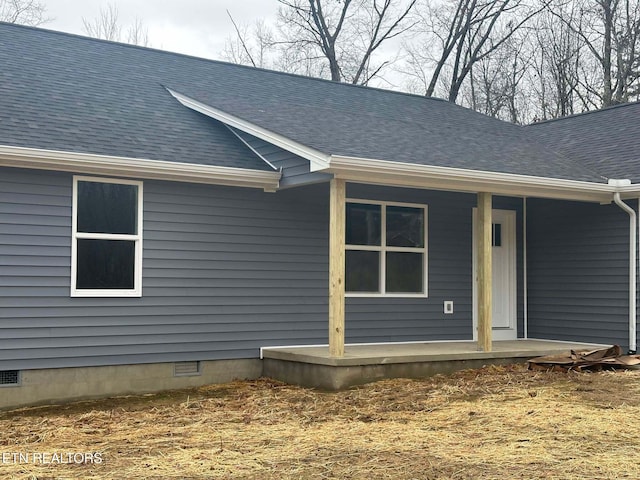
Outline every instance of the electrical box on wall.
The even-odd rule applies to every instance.
[[[453,314],[454,310],[453,301],[444,301],[444,314]]]

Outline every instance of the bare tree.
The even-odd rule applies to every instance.
[[[584,20],[579,5],[576,1],[562,5],[555,5],[556,12],[546,11],[540,14],[534,24],[530,35],[532,55],[530,82],[530,97],[536,100],[537,111],[535,115],[536,119],[548,119],[567,115],[589,108],[590,98],[582,84],[588,78],[584,54],[585,46],[580,37],[568,26],[566,21],[579,26]],[[562,11],[562,21],[556,15],[557,11]]]
[[[224,49],[222,52],[222,58],[233,63],[249,65],[255,67],[270,68],[275,61],[274,57],[279,54],[272,29],[268,26],[264,20],[260,19],[250,26],[245,24],[239,25],[234,19],[230,12],[227,9],[227,13],[232,23],[235,30],[235,34],[226,38]]]
[[[406,78],[405,89],[428,96],[439,95],[489,115],[516,123],[558,117],[640,98],[640,0],[396,0],[278,0],[280,4],[278,29],[271,29],[262,22],[250,27],[239,25],[232,19],[236,32],[226,43],[225,58],[234,62],[367,85],[372,78],[382,79],[381,72],[399,57],[380,47],[386,42],[390,46],[404,38],[402,63],[397,72]]]
[[[308,45],[302,45],[298,48],[290,48],[287,42],[278,38],[277,34],[262,18],[250,25],[237,23],[229,12],[228,13],[235,30],[234,34],[227,37],[221,55],[222,59],[234,63],[298,74],[314,77],[324,78],[328,77],[328,70],[323,62],[324,57],[315,49]]]
[[[290,51],[305,52],[308,59],[323,59],[327,64],[330,78],[335,81],[343,81],[356,84],[366,84],[393,61],[388,58],[382,61],[373,58],[383,44],[401,35],[414,25],[409,16],[418,0],[410,0],[403,2],[401,8],[398,1],[384,0],[278,0],[281,5],[279,12],[280,31],[282,38],[280,42]]]
[[[468,77],[468,82],[463,87],[460,93],[461,103],[469,106],[473,109],[487,115],[516,123],[522,123],[527,120],[530,107],[525,91],[524,80],[529,67],[529,53],[527,39],[527,35],[519,35],[511,38],[492,54],[483,58],[471,67]]]
[[[308,73],[313,68],[304,68],[305,63],[316,66],[321,57],[313,58],[308,45],[302,45],[299,49],[288,48],[286,41],[281,38],[280,32],[276,31],[263,19],[259,19],[250,24],[236,22],[232,14],[227,9],[227,14],[234,29],[234,33],[226,37],[223,49],[220,54],[222,59],[228,62],[262,68],[267,68],[292,73],[301,73],[316,76]]]
[[[566,18],[558,7],[552,10],[553,14],[578,36],[590,53],[593,64],[590,68],[599,70],[599,79],[590,81],[589,76],[581,79],[581,84],[591,96],[598,98],[598,105],[603,107],[626,102],[640,94],[640,0],[587,0],[580,3],[582,22],[576,23],[574,18]]]
[[[526,63],[526,70],[514,94],[528,99],[528,112],[523,109],[526,105],[520,101],[519,119],[511,115],[511,121],[556,118],[583,111],[624,102],[637,98],[639,79],[638,12],[640,1],[634,0],[604,0],[559,0],[551,3],[525,27],[524,59]],[[475,108],[487,108],[486,113],[503,118],[499,110],[496,85],[500,85],[504,75],[497,73],[510,71],[507,64],[497,68],[491,68],[486,72],[480,70],[480,75],[472,71],[470,81],[473,86],[476,77],[492,78],[494,100],[484,105],[480,102]],[[481,66],[497,64],[510,41],[481,62]],[[483,73],[493,73],[493,77],[485,77]],[[476,88],[476,98],[478,91],[484,93],[482,88]]]
[[[150,45],[148,31],[147,27],[143,24],[142,20],[138,16],[134,20],[133,24],[130,25],[127,30],[127,43],[140,46],[145,46],[145,47]]]
[[[415,76],[418,71],[427,69],[432,72],[425,87],[425,96],[433,96],[445,77],[444,85],[448,99],[455,102],[463,85],[475,64],[493,54],[518,31],[545,7],[531,5],[525,0],[450,0],[433,8],[428,4],[421,9],[422,25],[425,34],[419,44],[407,45],[409,56],[409,73]]]
[[[115,4],[108,4],[106,9],[100,9],[99,15],[92,20],[82,17],[84,31],[89,36],[106,40],[115,41],[120,41],[121,35],[121,26],[119,22],[119,15],[118,10]]]
[[[84,31],[88,36],[113,41],[122,41],[122,25],[119,18],[119,13],[116,4],[108,4],[106,9],[101,8],[98,16],[91,20],[82,17]],[[126,31],[126,39],[127,43],[143,46],[148,46],[149,42],[148,31],[140,18],[136,17],[133,24],[128,27]]]
[[[38,26],[51,20],[45,16],[46,12],[46,8],[44,4],[35,0],[0,0],[0,21],[33,26]]]

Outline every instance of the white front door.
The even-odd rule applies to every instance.
[[[492,340],[512,340],[517,338],[516,289],[516,212],[511,210],[500,210],[492,209]],[[477,212],[474,208],[473,224],[473,339],[477,340],[477,275],[476,252],[477,241],[476,236],[476,220]]]

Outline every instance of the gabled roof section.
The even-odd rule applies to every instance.
[[[620,178],[629,179],[634,183],[640,183],[640,102],[634,102],[552,120],[532,124],[524,128],[538,141],[548,145],[555,150],[573,159],[582,166],[598,172],[610,178]]]
[[[292,75],[27,27],[0,23],[0,145],[15,147],[231,168],[274,173],[274,168],[249,149],[228,127],[235,128],[310,160],[313,170],[333,172],[331,162],[366,171],[370,164],[389,171],[381,162],[404,169],[413,164],[424,178],[432,174],[428,168],[451,169],[456,178],[468,172],[469,178],[478,177],[477,172],[528,177],[534,181],[541,179],[564,180],[605,185],[608,178],[625,175],[611,174],[584,161],[576,162],[572,150],[557,148],[533,132],[536,127],[525,128],[496,120],[443,100]]]
[[[168,88],[198,103],[240,119],[252,125],[262,126],[272,132],[316,151],[333,156],[365,158],[397,162],[602,183],[607,179],[531,138],[518,126],[494,119],[443,100],[372,88],[357,86],[226,64],[214,63],[204,66],[191,82],[167,84]],[[216,75],[207,74],[208,67],[216,71]]]
[[[207,105],[167,88],[170,94],[186,107],[207,116],[215,119],[229,126],[237,129],[298,155],[310,161],[312,166],[312,170],[326,169],[329,165],[329,156],[319,151],[309,147],[262,127],[228,113]]]
[[[0,23],[0,145],[108,156],[265,171],[273,171],[271,167],[246,148],[223,124],[183,107],[161,86],[162,72],[171,66],[171,56],[160,52],[38,29]]]

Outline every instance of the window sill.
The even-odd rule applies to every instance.
[[[428,298],[428,294],[424,293],[345,293],[345,298]]]
[[[139,298],[143,296],[141,290],[88,290],[72,290],[69,297],[76,298]]]

